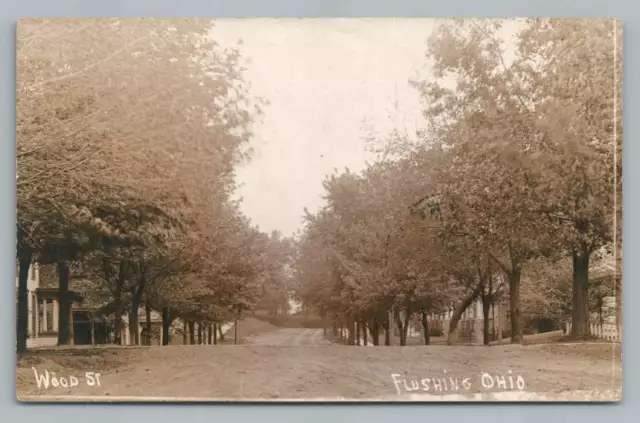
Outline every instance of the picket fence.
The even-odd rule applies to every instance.
[[[598,324],[600,323],[590,323],[590,334],[598,338],[614,342],[621,342],[621,335],[616,324],[608,323]],[[571,322],[567,322],[565,325],[565,334],[570,334],[572,325]]]

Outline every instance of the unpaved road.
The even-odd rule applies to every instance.
[[[321,329],[276,329],[265,333],[248,336],[243,345],[142,347],[132,348],[103,348],[59,351],[35,351],[19,360],[17,372],[17,394],[23,400],[111,401],[140,400],[151,397],[196,400],[209,399],[221,401],[285,399],[348,400],[430,400],[415,395],[434,394],[464,394],[458,398],[442,398],[446,400],[474,400],[473,395],[502,394],[493,398],[500,400],[614,400],[618,398],[621,378],[620,344],[588,344],[506,345],[487,347],[457,346],[373,347],[363,348],[330,344],[322,338]],[[78,387],[37,387],[33,367],[41,375],[47,370],[63,377],[75,376],[78,380]],[[420,380],[452,377],[460,384],[467,378],[470,386],[462,392],[447,388],[437,389],[432,384],[430,392],[423,392]],[[522,392],[526,397],[518,397],[508,383],[488,388],[482,384],[482,373],[507,380],[520,376],[526,385]],[[89,386],[84,376],[86,372],[101,373],[101,385]],[[405,387],[412,388],[413,381],[421,388],[408,393]]]
[[[318,329],[281,328],[274,331],[254,335],[246,337],[243,341],[247,344],[269,346],[311,346],[330,345],[331,343],[323,337],[323,329]]]

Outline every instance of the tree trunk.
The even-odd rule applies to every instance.
[[[391,344],[390,338],[391,339],[389,315],[386,312],[385,318],[383,322],[383,326],[385,333],[385,346],[390,346]]]
[[[597,305],[598,311],[597,310],[598,318],[598,323],[599,325],[603,325],[604,324],[603,311],[603,298],[599,298],[598,301]]]
[[[511,271],[508,275],[509,280],[510,296],[511,324],[511,343],[513,344],[522,343],[523,338],[522,335],[521,314],[520,305],[520,281],[521,271],[518,266],[513,266]]]
[[[327,334],[326,319],[326,313],[322,313],[321,316],[323,328],[323,337],[325,337],[325,339]]]
[[[89,317],[91,320],[91,324],[90,322],[91,328],[90,327],[91,333],[91,345],[94,346],[96,345],[96,338],[95,340],[96,335],[95,322],[94,313],[92,312],[89,313]]]
[[[151,308],[148,302],[148,300],[145,304],[145,326],[147,334],[147,339],[148,345],[151,345],[152,341],[152,334],[151,313]]]
[[[132,290],[132,306],[130,322],[130,331],[134,345],[141,345],[140,335],[139,314],[139,310],[146,287],[146,281],[145,266],[140,263],[140,273],[137,279],[137,285]]]
[[[222,330],[222,324],[221,322],[218,326],[219,338],[221,342],[224,342],[225,338],[225,335]]]
[[[379,328],[380,326],[378,321],[377,318],[374,318],[370,326],[370,333],[372,338],[372,342],[374,346],[378,346],[379,344]]]
[[[183,322],[183,345],[188,345],[188,322],[189,321],[185,320]]]
[[[74,327],[73,310],[71,306],[69,308],[69,326],[68,324],[69,330],[69,345],[74,345],[75,341],[74,334]]]
[[[430,344],[430,339],[428,323],[427,314],[425,310],[421,310],[421,321],[423,329],[424,335],[424,342],[425,346]]]
[[[406,347],[408,336],[409,324],[412,313],[411,311],[408,307],[405,311],[404,321],[403,328],[403,334],[404,344]]]
[[[189,341],[190,345],[194,345],[195,343],[195,322],[191,320],[188,322],[189,332]]]
[[[483,332],[483,345],[490,345],[490,338],[489,317],[490,311],[492,304],[491,300],[492,296],[490,293],[489,295],[482,295],[483,319],[484,319]]]
[[[140,345],[138,336],[139,332],[139,320],[137,315],[132,309],[129,315],[129,329],[128,327],[129,333],[130,345]]]
[[[18,255],[19,266],[18,287],[17,324],[17,342],[16,347],[17,353],[24,353],[27,349],[28,328],[29,324],[28,293],[28,282],[29,270],[32,260],[32,252],[30,248],[19,246]]]
[[[481,293],[484,288],[483,284],[484,283],[480,282],[473,291],[466,297],[463,300],[454,310],[450,320],[448,332],[447,337],[447,344],[451,345],[455,344],[456,340],[457,330],[457,326],[463,314],[466,310],[473,302],[476,298]]]
[[[213,331],[213,326],[210,322],[207,327],[208,331],[207,332],[207,343],[208,345],[212,345],[213,337],[212,329]]]
[[[58,300],[59,304],[58,311],[58,345],[68,345],[70,342],[70,313],[71,307],[69,295],[69,270],[68,263],[65,261],[58,262],[59,282],[59,287]]]
[[[126,277],[125,268],[125,264],[123,261],[119,266],[119,272],[118,276],[116,280],[116,285],[114,295],[115,317],[115,343],[119,345],[123,345],[122,332],[123,327],[122,310],[122,289],[124,285],[125,275]]]
[[[114,343],[117,345],[123,345],[122,331],[123,327],[123,322],[121,310],[121,301],[118,296],[115,301],[115,308],[116,308],[114,320]]]
[[[402,321],[398,310],[394,310],[394,318],[396,325],[397,331],[399,338],[400,342],[400,346],[404,346],[407,344],[406,343],[403,337],[404,332],[403,329]]]
[[[361,330],[360,320],[356,320],[356,335],[355,342],[357,346],[360,346]]]
[[[213,344],[216,345],[218,344],[218,324],[214,323],[213,326]]]
[[[162,323],[163,327],[162,340],[162,345],[164,346],[170,344],[170,326],[171,324],[169,308],[165,306],[162,310]]]
[[[353,318],[349,318],[348,323],[348,333],[347,344],[351,346],[355,345],[355,334],[356,336],[355,329],[355,322]]]
[[[198,345],[201,345],[203,342],[203,334],[202,332],[203,328],[201,323],[198,323],[197,328]]]
[[[584,247],[583,251],[573,251],[573,286],[572,309],[572,318],[571,337],[585,339],[590,335],[589,324],[588,286],[590,252]]]
[[[366,346],[368,345],[368,340],[367,325],[366,320],[363,320],[361,324],[362,324],[363,340],[363,345]]]
[[[403,326],[403,323],[401,318],[399,309],[395,308],[393,313],[400,341],[400,346],[406,346],[405,329]]]
[[[494,340],[497,339],[496,332],[496,325],[495,306],[494,301],[491,302],[492,323],[492,336]]]
[[[140,345],[140,338],[139,311],[141,302],[141,298],[134,292],[132,296],[131,310],[129,314],[129,329],[130,337],[132,345]]]

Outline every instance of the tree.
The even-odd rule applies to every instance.
[[[485,320],[495,299],[508,292],[511,312],[511,341],[522,342],[523,321],[531,318],[532,309],[559,314],[565,290],[550,286],[539,276],[552,270],[568,255],[573,259],[573,336],[588,332],[589,264],[592,256],[599,258],[605,248],[619,255],[621,174],[620,157],[621,112],[619,29],[614,21],[596,20],[569,21],[543,20],[518,21],[512,42],[505,42],[503,21],[461,19],[439,26],[428,42],[427,56],[434,76],[428,81],[411,81],[422,97],[427,128],[415,141],[396,128],[387,138],[375,140],[383,155],[359,175],[348,171],[329,177],[325,183],[327,205],[315,215],[309,215],[297,258],[298,297],[333,317],[341,328],[366,315],[376,343],[378,323],[388,324],[388,313],[392,310],[403,341],[410,312],[445,306],[455,308],[450,327],[452,343],[459,318],[476,297],[482,299]],[[540,304],[539,292],[548,292],[551,296],[547,304]],[[411,219],[407,208],[423,219]],[[527,299],[522,300],[523,280]],[[485,328],[485,345],[490,336]]]
[[[319,214],[307,216],[308,224],[301,244],[297,264],[298,280],[305,281],[298,291],[303,300],[319,309],[321,314],[332,313],[339,326],[348,326],[350,334],[355,333],[355,321],[370,329],[374,344],[378,344],[378,330],[381,325],[386,331],[385,343],[389,346],[389,312],[394,314],[394,323],[399,327],[401,345],[405,345],[409,318],[415,312],[430,313],[439,309],[447,297],[448,280],[440,270],[437,251],[434,247],[435,233],[429,228],[418,223],[406,205],[413,202],[421,184],[411,185],[406,183],[410,176],[411,164],[405,161],[373,164],[360,175],[348,171],[328,178],[325,183],[328,204]],[[348,338],[347,343],[352,344],[354,339]]]
[[[613,234],[610,230],[617,188],[613,189],[620,170],[611,156],[620,148],[611,146],[611,134],[620,133],[619,122],[613,122],[617,105],[616,64],[620,57],[613,45],[615,28],[612,21],[585,21],[537,20],[521,23],[514,42],[507,46],[499,35],[503,20],[458,20],[438,29],[430,39],[428,57],[433,63],[436,81],[414,82],[426,101],[425,113],[429,124],[429,147],[435,143],[448,152],[450,159],[436,178],[450,219],[462,236],[470,236],[490,254],[494,262],[507,276],[511,301],[512,340],[517,343],[521,336],[519,293],[523,266],[538,255],[563,254],[568,250],[575,258],[574,318],[587,316],[582,298],[586,298],[588,260],[591,250],[607,243]],[[588,46],[595,46],[597,53],[591,56]],[[578,332],[589,326],[584,324],[573,330]]]
[[[530,104],[522,99],[520,87],[511,63],[506,63],[504,42],[497,36],[503,22],[495,20],[459,20],[452,24],[443,26],[429,39],[429,57],[434,63],[434,74],[441,79],[431,82],[414,82],[428,104],[425,111],[434,141],[448,151],[449,159],[437,172],[438,192],[444,197],[443,206],[448,219],[456,224],[450,227],[461,236],[472,238],[477,247],[488,252],[496,265],[506,274],[509,284],[512,330],[512,342],[520,342],[522,334],[520,319],[520,284],[522,267],[537,251],[545,227],[540,216],[531,213],[536,181],[523,163],[528,160],[527,149],[536,133]],[[447,77],[453,78],[456,88],[449,88],[451,84]]]
[[[211,20],[97,19],[92,21],[65,20],[51,21],[25,20],[20,23],[18,37],[18,120],[17,125],[18,255],[26,265],[28,255],[36,253],[39,260],[58,262],[61,270],[60,344],[66,342],[66,266],[97,248],[93,235],[103,231],[101,219],[95,215],[104,206],[137,204],[142,214],[150,204],[172,219],[202,229],[209,225],[211,203],[225,200],[232,187],[232,168],[244,155],[241,148],[250,136],[248,125],[254,117],[253,102],[242,82],[242,64],[236,51],[222,49],[210,39]],[[27,327],[24,313],[19,313],[19,331]],[[20,300],[19,311],[27,306]],[[19,334],[19,350],[24,347]]]
[[[554,226],[560,236],[558,242],[571,255],[573,263],[572,336],[583,337],[589,334],[589,268],[592,255],[607,245],[613,253],[613,261],[620,254],[621,222],[622,70],[621,26],[617,20],[552,20],[533,20],[522,38],[520,67],[524,76],[532,80],[531,93],[537,104],[536,111],[542,117],[538,123],[544,138],[543,148],[536,152],[535,161],[541,163],[542,178],[538,193],[540,209]]]
[[[280,311],[285,313],[289,310],[290,304],[292,287],[291,284],[291,267],[294,251],[292,240],[287,238],[283,238],[278,232],[274,231],[268,236],[262,236],[260,242],[264,244],[263,248],[264,252],[262,266],[264,269],[260,283],[261,287],[260,299],[255,308],[268,310],[271,315],[277,315]]]

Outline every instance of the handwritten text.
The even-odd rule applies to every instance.
[[[100,373],[91,372],[87,372],[82,376],[74,376],[70,375],[66,376],[59,376],[54,372],[50,372],[46,369],[43,373],[39,373],[35,367],[32,367],[38,388],[42,388],[47,389],[51,387],[55,388],[60,387],[77,387],[81,382],[86,384],[88,386],[94,386],[101,387]]]
[[[520,375],[515,375],[510,371],[506,374],[492,374],[485,372],[481,372],[478,376],[460,377],[448,376],[445,370],[442,375],[414,379],[395,373],[391,375],[397,393],[421,391],[435,393],[470,391],[474,386],[482,390],[515,390],[522,391],[526,388],[524,378]]]

